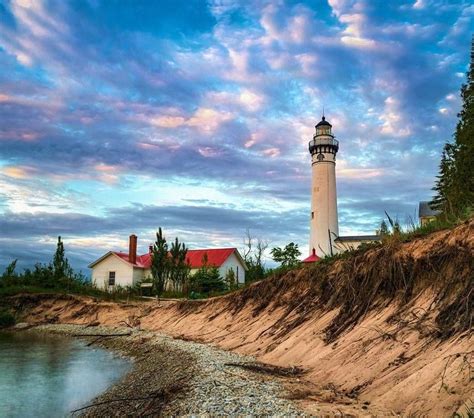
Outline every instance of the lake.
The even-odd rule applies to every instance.
[[[130,370],[131,364],[128,360],[118,357],[112,353],[102,349],[89,347],[82,341],[62,336],[25,331],[17,333],[0,332],[0,417],[65,417],[71,411],[86,405]]]

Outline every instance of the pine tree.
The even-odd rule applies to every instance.
[[[389,235],[390,232],[389,231],[387,223],[386,224],[385,220],[382,220],[381,224],[380,225],[379,235],[384,236]]]
[[[70,276],[71,272],[71,267],[70,269],[69,263],[65,255],[65,251],[63,243],[60,236],[58,236],[57,248],[53,258],[53,273],[56,280],[60,280]]]
[[[434,210],[438,210],[444,214],[453,214],[453,182],[455,177],[454,154],[454,144],[446,143],[443,150],[442,157],[439,168],[439,174],[436,181],[435,186],[432,190],[436,192],[436,193],[430,205]]]
[[[172,283],[175,291],[182,290],[185,283],[189,274],[190,269],[186,259],[187,254],[188,250],[184,243],[180,243],[177,237],[176,237],[170,248],[170,267],[169,276]]]
[[[238,283],[236,277],[236,275],[232,267],[227,272],[225,277],[225,281],[226,285],[229,290],[233,290],[237,288],[238,287]]]
[[[441,211],[444,216],[459,215],[474,208],[474,36],[471,42],[471,56],[470,65],[467,75],[467,82],[461,87],[462,109],[458,115],[459,119],[454,136],[454,143],[445,144],[436,183],[433,189],[436,193],[431,203],[433,208]]]
[[[204,294],[208,294],[214,292],[220,292],[226,289],[226,285],[220,274],[218,268],[212,265],[209,265],[207,253],[204,253],[201,262],[201,266],[196,273],[192,276],[190,282],[192,292],[193,291]]]
[[[152,260],[151,269],[153,278],[154,286],[158,296],[160,296],[164,290],[168,276],[169,272],[169,268],[168,245],[160,227],[158,232],[156,234],[156,240],[153,246],[152,251]]]
[[[470,66],[467,75],[467,82],[461,87],[462,109],[458,115],[459,119],[455,134],[455,141],[456,147],[454,156],[455,174],[453,185],[453,192],[455,195],[454,209],[457,213],[461,213],[469,208],[474,209],[474,35],[471,42],[471,55]]]

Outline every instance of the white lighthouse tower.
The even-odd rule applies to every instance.
[[[309,151],[311,155],[312,165],[312,176],[310,230],[310,258],[317,256],[322,257],[335,253],[334,241],[339,235],[337,205],[336,178],[335,172],[336,156],[339,148],[339,144],[332,133],[332,126],[327,120],[326,122],[324,114],[322,119],[316,126],[316,131],[309,143]]]

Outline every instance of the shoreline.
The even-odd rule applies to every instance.
[[[88,327],[80,325],[53,324],[36,326],[30,329],[37,332],[55,333],[83,339],[92,347],[96,346],[113,351],[132,360],[132,370],[83,408],[70,412],[73,417],[136,416],[247,415],[269,415],[292,416],[305,414],[290,400],[291,396],[283,383],[290,378],[285,370],[269,369],[256,362],[254,358],[223,350],[201,343],[176,339],[164,334],[122,327]],[[120,334],[107,337],[111,334]]]

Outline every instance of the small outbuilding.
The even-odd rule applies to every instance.
[[[439,215],[440,212],[436,210],[431,207],[430,202],[426,201],[420,201],[419,206],[419,215],[420,225],[423,226],[434,220],[435,220],[436,216]]]

